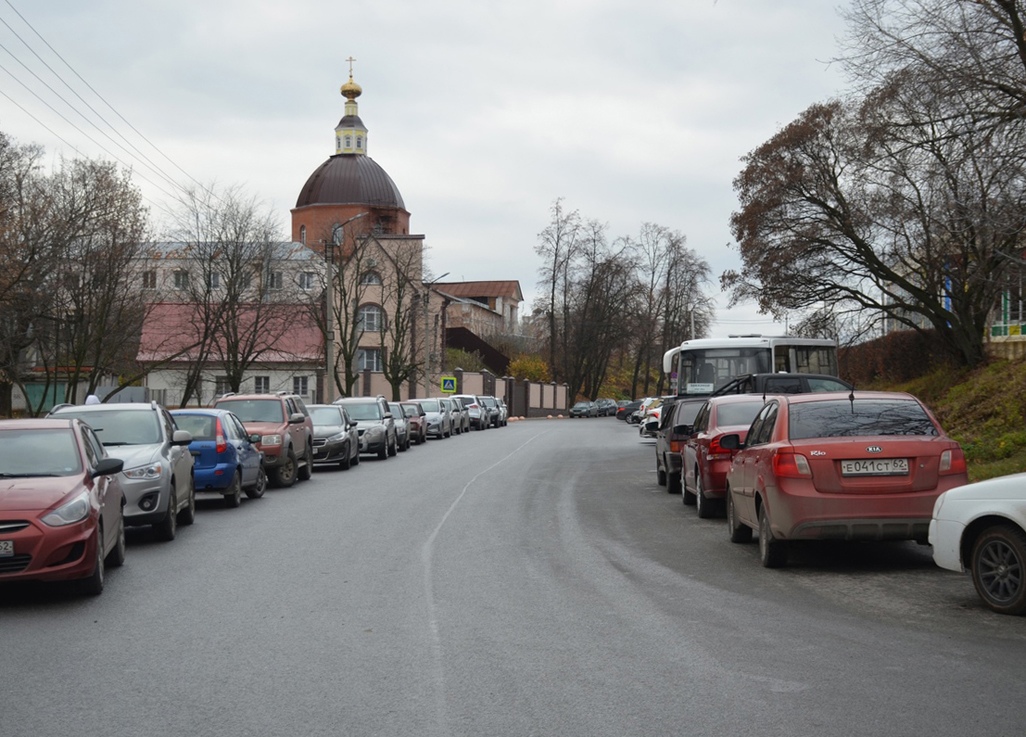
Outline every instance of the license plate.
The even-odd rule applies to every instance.
[[[14,542],[10,540],[0,540],[0,557],[10,557],[14,556]]]
[[[843,476],[875,476],[908,475],[908,458],[895,458],[893,459],[875,459],[841,460],[841,472]]]

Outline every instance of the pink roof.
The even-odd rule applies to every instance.
[[[254,349],[259,355],[259,363],[289,363],[319,361],[324,355],[323,334],[309,313],[309,307],[305,305],[269,305],[255,305],[243,309],[241,321],[251,326],[259,313],[264,326],[260,331]],[[185,362],[195,360],[197,352],[195,345],[199,331],[196,326],[201,322],[198,304],[152,303],[143,327],[137,360],[144,362],[168,361]]]

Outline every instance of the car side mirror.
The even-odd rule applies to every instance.
[[[682,435],[689,436],[694,434],[694,430],[693,425],[678,425],[673,427],[672,432],[676,435]]]
[[[352,421],[351,422],[351,426],[356,426],[358,425],[358,421],[354,420]]]
[[[263,437],[258,434],[251,434],[248,439],[250,443],[255,444],[259,443]]]
[[[192,441],[192,435],[188,431],[182,430],[177,430],[173,432],[171,444],[175,446],[188,446]]]
[[[99,460],[90,475],[94,478],[106,475],[111,475],[119,473],[123,470],[124,464],[123,459],[108,457]]]
[[[289,424],[302,424],[305,420],[305,415],[299,412],[292,414],[289,418]]]
[[[727,450],[737,450],[743,448],[743,443],[741,442],[739,434],[733,433],[722,436],[719,441],[721,447]]]

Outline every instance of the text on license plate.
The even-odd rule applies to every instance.
[[[841,460],[841,472],[843,476],[908,475],[908,458],[894,458],[892,459],[875,459]]]
[[[0,557],[10,557],[14,555],[14,544],[12,540],[0,540]]]

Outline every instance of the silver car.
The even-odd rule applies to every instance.
[[[427,437],[449,438],[452,434],[451,416],[447,408],[443,406],[439,399],[414,399],[426,413]]]
[[[51,416],[66,418],[75,417],[90,425],[110,456],[123,460],[124,466],[120,476],[125,498],[124,521],[126,526],[152,525],[158,538],[169,541],[175,538],[178,524],[192,524],[195,514],[195,494],[193,482],[193,457],[188,449],[193,437],[189,432],[178,429],[170,413],[155,402],[147,403],[99,404],[84,406],[66,405],[53,409]]]

